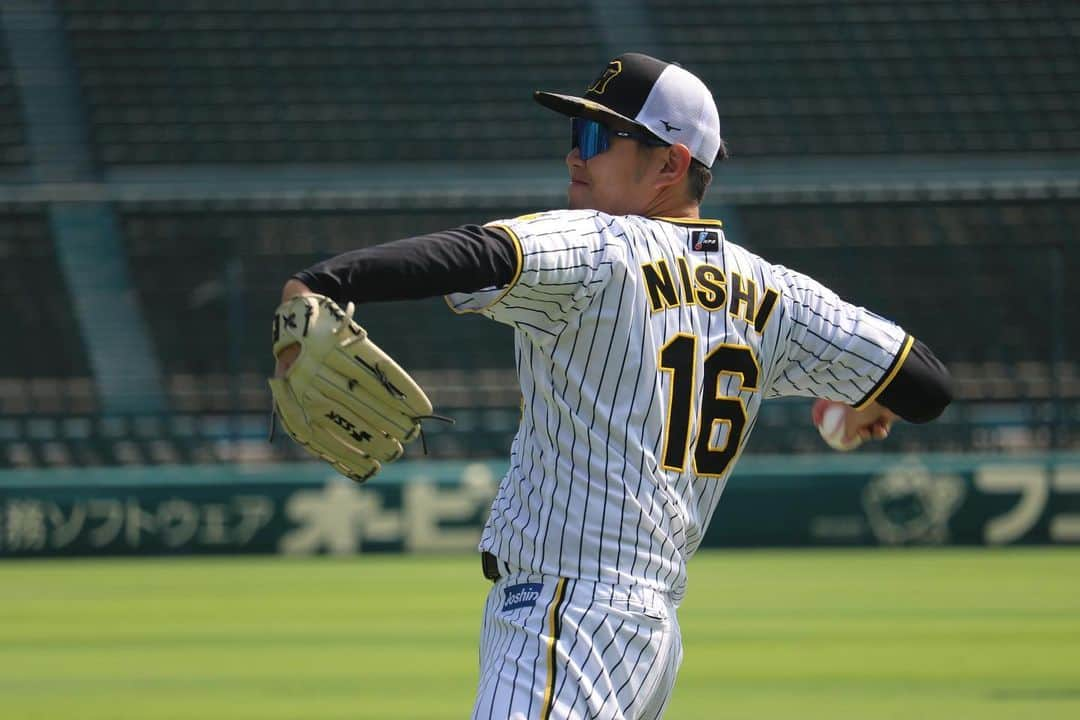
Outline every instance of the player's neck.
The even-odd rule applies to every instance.
[[[647,217],[700,218],[700,209],[698,204],[686,198],[681,192],[675,193],[661,191],[641,214]]]

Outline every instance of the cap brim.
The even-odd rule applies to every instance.
[[[551,110],[570,117],[582,117],[594,120],[609,125],[621,123],[627,126],[641,129],[648,131],[643,125],[597,102],[579,97],[541,91],[535,91],[534,96],[535,101]]]

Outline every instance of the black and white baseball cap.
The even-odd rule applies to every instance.
[[[699,78],[676,64],[668,63],[644,54],[626,53],[610,61],[604,71],[587,89],[583,97],[540,91],[534,93],[534,99],[542,105],[567,116],[589,118],[605,124],[625,124],[644,129],[658,138],[672,144],[681,143],[689,148],[691,156],[708,167],[712,166],[722,145],[717,108],[711,93]]]

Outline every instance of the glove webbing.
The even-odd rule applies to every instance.
[[[424,456],[428,455],[428,451],[422,423],[423,420],[435,420],[452,425],[456,424],[456,420],[447,416],[434,414],[410,417],[413,422],[420,425],[420,437]],[[393,385],[378,366],[373,367],[364,362],[360,357],[354,355],[354,358],[367,368],[371,370],[388,391],[403,399],[406,395]],[[275,436],[277,412],[271,397],[271,406],[268,442],[273,443]],[[348,385],[350,390],[359,382],[354,379],[349,379]]]

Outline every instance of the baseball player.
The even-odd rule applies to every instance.
[[[581,97],[538,91],[537,102],[570,118],[568,209],[467,226],[347,253],[296,274],[285,286],[285,298],[315,292],[345,303],[444,295],[453,312],[481,314],[513,327],[523,406],[521,423],[480,543],[483,574],[493,582],[483,615],[479,685],[473,718],[659,718],[669,699],[683,652],[676,610],[687,589],[687,568],[766,397],[800,395],[845,404],[845,440],[883,439],[896,418],[923,423],[938,416],[950,400],[948,372],[929,350],[895,323],[845,301],[810,277],[760,258],[727,239],[720,221],[698,217],[713,163],[727,156],[713,97],[697,77],[677,65],[636,53],[613,59]],[[289,347],[279,354],[279,373],[289,366],[295,351]]]

